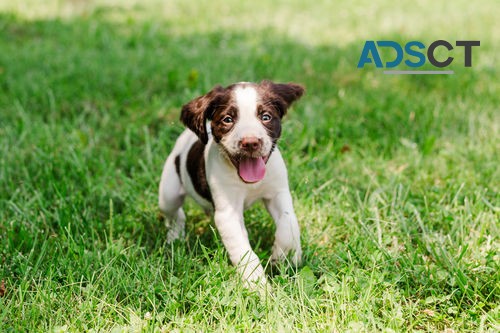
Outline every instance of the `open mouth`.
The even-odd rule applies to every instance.
[[[256,157],[246,156],[242,156],[237,160],[231,160],[237,169],[239,177],[246,183],[255,183],[263,179],[265,175],[266,169],[266,165],[269,155],[265,156]]]

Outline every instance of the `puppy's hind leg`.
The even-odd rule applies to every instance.
[[[171,155],[167,159],[163,171],[160,183],[159,192],[159,208],[166,218],[166,224],[168,229],[167,238],[167,242],[171,243],[175,240],[184,237],[185,233],[185,214],[182,208],[185,196],[185,191],[182,185],[179,173],[179,169],[180,157]]]

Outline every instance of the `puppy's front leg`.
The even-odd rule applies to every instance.
[[[231,261],[241,275],[244,281],[251,284],[266,284],[266,280],[263,268],[258,257],[252,250],[247,236],[241,226],[243,223],[242,206],[240,210],[235,207],[227,206],[222,209],[216,209],[214,218],[215,223]]]
[[[299,265],[301,261],[301,257],[302,253],[300,241],[300,231],[297,219],[294,210],[292,199],[290,192],[288,190],[277,193],[277,195],[270,199],[264,201],[267,209],[275,221],[276,226],[275,241],[273,246],[271,260],[275,262],[282,260],[292,251],[291,262],[295,265]]]

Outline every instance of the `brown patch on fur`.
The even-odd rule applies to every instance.
[[[175,169],[178,176],[181,184],[182,184],[182,179],[180,173],[180,155],[177,155],[175,158],[174,163],[175,165]]]
[[[261,121],[273,143],[275,145],[281,134],[281,116],[279,112],[272,104],[267,103],[264,101],[258,105],[257,110],[257,116]],[[271,116],[271,120],[267,121],[262,120],[262,116],[265,114],[269,114]]]
[[[183,123],[199,137],[202,143],[206,144],[208,141],[208,136],[206,128],[206,119],[211,117],[214,108],[218,106],[221,98],[226,95],[226,89],[217,84],[209,93],[208,93],[195,99],[183,106],[180,119]]]
[[[226,105],[215,110],[213,115],[211,124],[212,132],[215,142],[219,143],[223,136],[230,132],[234,126],[238,119],[238,111],[236,107],[232,101],[228,100]],[[227,116],[233,117],[233,123],[226,123],[222,120]]]
[[[281,84],[274,83],[270,81],[264,80],[257,87],[259,98],[259,104],[257,109],[258,117],[261,118],[263,114],[268,113],[272,117],[270,121],[263,121],[261,120],[273,142],[274,146],[281,135],[281,119],[286,113],[291,104],[302,96],[304,92],[304,88],[302,86],[293,83]]]
[[[204,155],[204,151],[205,145],[202,141],[198,140],[191,147],[188,153],[186,164],[187,170],[190,177],[193,185],[196,191],[200,196],[209,201],[212,202],[212,198],[208,183],[206,177],[206,173]]]
[[[269,104],[273,106],[279,113],[281,118],[286,114],[287,110],[293,102],[297,100],[304,94],[305,90],[303,86],[293,83],[274,83],[268,80],[264,80],[259,84],[257,88],[263,104]]]

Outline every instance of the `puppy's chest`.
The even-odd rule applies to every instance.
[[[260,187],[259,189],[251,190],[247,191],[244,201],[244,207],[245,209],[249,207],[255,202],[262,199],[266,199],[269,195],[271,191],[263,191]]]
[[[215,199],[219,194],[226,197],[243,200],[246,204],[250,204],[259,199],[264,198],[273,191],[272,181],[267,177],[260,181],[255,183],[246,183],[239,177],[236,168],[223,159],[218,159],[214,161],[207,160],[207,182],[209,185],[211,192]],[[270,170],[267,171],[271,174]]]
[[[224,158],[216,147],[204,146],[198,141],[193,144],[187,151],[183,160],[182,178],[187,194],[194,198],[202,207],[213,207],[214,203],[221,200],[226,201],[231,201],[243,203],[244,207],[248,207],[257,200],[266,198],[274,192],[272,182],[272,180],[268,177],[256,183],[250,184],[243,182],[238,175],[237,171],[228,160]],[[267,171],[272,174],[271,170]]]

